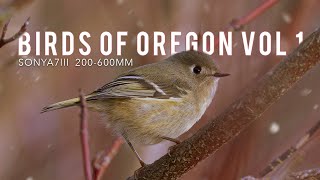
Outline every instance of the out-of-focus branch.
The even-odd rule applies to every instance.
[[[306,170],[298,172],[292,173],[286,178],[289,180],[316,180],[320,179],[320,168],[316,168],[314,169]]]
[[[259,173],[260,177],[264,177],[268,174],[274,170],[281,164],[286,160],[291,157],[294,153],[301,149],[308,141],[309,143],[315,133],[320,129],[320,121],[318,121],[300,140],[293,146],[291,147],[274,160],[264,169]]]
[[[91,163],[90,156],[89,137],[88,129],[87,110],[86,101],[84,96],[81,90],[79,90],[80,92],[80,106],[81,110],[80,115],[80,135],[82,151],[83,163],[84,173],[86,180],[92,180]]]
[[[13,8],[17,10],[24,8],[28,5],[29,5],[35,0],[13,0],[15,1],[11,1],[9,5],[11,9],[12,8]]]
[[[26,21],[21,27],[19,31],[11,37],[7,39],[5,39],[6,31],[7,33],[8,26],[10,22],[10,20],[6,23],[5,24],[3,27],[2,33],[0,39],[0,48],[9,43],[15,40],[21,36],[25,31],[26,33],[27,28],[28,24],[29,26],[30,16]]]
[[[101,180],[103,176],[103,175],[109,166],[112,160],[118,152],[120,148],[123,143],[123,141],[119,136],[114,142],[111,148],[106,149],[105,151],[98,154],[97,155],[93,162],[93,179],[96,180]]]
[[[266,1],[255,9],[245,16],[244,16],[241,18],[237,19],[233,19],[227,27],[225,27],[224,31],[232,30],[236,30],[234,31],[241,29],[242,27],[243,26],[249,23],[262,14],[267,10],[280,1],[281,0],[266,0]]]
[[[258,17],[273,6],[281,0],[266,0],[265,2],[256,8],[248,14],[240,18],[235,18],[222,30],[225,31],[238,31],[243,28],[244,25],[246,25]],[[216,47],[219,43],[219,38],[216,38],[214,44]],[[209,45],[210,44],[206,45],[209,46]]]
[[[273,6],[281,0],[266,0],[265,2],[256,8],[248,14],[240,18],[234,18],[224,29],[223,27],[223,31],[237,31],[243,28],[243,26],[249,23],[258,17]],[[215,46],[217,46],[219,43],[219,38],[215,38],[214,45]],[[200,35],[199,38],[198,45],[199,43],[200,45],[202,40]],[[208,41],[207,47],[210,45]],[[199,32],[199,34],[202,34],[202,32]]]
[[[320,168],[316,168],[314,169],[304,170],[302,171],[291,173],[287,176],[284,178],[287,180],[319,180],[320,178]],[[243,180],[264,180],[269,178],[256,178],[251,176],[247,176],[240,179]]]
[[[255,86],[234,103],[221,114],[201,129],[194,135],[171,150],[170,153],[165,155],[153,163],[142,168],[128,179],[177,179],[192,168],[199,162],[215,152],[228,142],[235,137],[250,124],[257,119],[273,104],[312,68],[320,61],[320,28],[317,31],[312,34],[304,41],[289,55],[270,72],[266,74],[262,80]]]
[[[80,106],[81,110],[80,115],[80,133],[81,145],[83,161],[83,166],[85,178],[87,180],[101,180],[102,177],[105,171],[106,171],[115,155],[118,153],[119,149],[123,143],[122,139],[120,138],[116,139],[113,144],[110,150],[106,149],[103,153],[97,154],[97,156],[93,161],[92,167],[91,164],[90,152],[89,139],[88,123],[87,116],[87,107],[85,98],[81,90],[80,91]],[[92,174],[92,170],[93,168],[93,172]]]

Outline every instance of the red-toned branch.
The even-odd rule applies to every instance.
[[[228,30],[237,30],[243,28],[241,27],[249,23],[262,14],[267,10],[280,1],[281,0],[266,0],[266,1],[254,10],[245,16],[239,19],[235,19],[225,28],[226,32]]]
[[[213,154],[224,145],[235,137],[248,126],[255,121],[272,105],[301,79],[306,73],[320,62],[320,29],[319,29],[302,42],[298,47],[271,71],[271,73],[267,73],[261,81],[254,87],[250,89],[240,98],[235,102],[221,114],[210,122],[191,137],[176,146],[170,153],[165,155],[155,162],[140,169],[136,172],[134,176],[129,177],[130,180],[135,179],[176,179],[180,177],[196,165],[202,160]]]
[[[223,31],[237,31],[243,28],[243,26],[249,23],[255,19],[273,6],[281,0],[266,0],[265,2],[246,15],[241,18],[234,18],[224,29],[223,27]],[[201,36],[202,32],[199,32],[198,37],[199,35],[198,45],[202,43],[201,42],[202,40],[200,34]],[[219,38],[215,38],[214,45],[215,46],[219,45]],[[211,46],[210,45],[208,40],[207,47]],[[198,49],[201,50],[201,48]]]
[[[265,11],[269,9],[274,5],[280,1],[281,0],[266,0],[266,1],[248,14],[244,16],[241,18],[235,18],[222,30],[225,31],[237,31],[243,28],[244,25],[248,24],[255,19],[265,12]],[[216,38],[214,42],[214,46],[218,46],[219,44],[219,38]]]
[[[80,133],[81,145],[83,161],[83,166],[85,178],[87,180],[101,180],[102,177],[105,171],[106,171],[115,155],[118,153],[119,149],[123,143],[122,139],[120,138],[116,139],[113,144],[110,150],[107,150],[107,149],[103,152],[97,155],[96,159],[93,161],[93,165],[91,166],[90,150],[89,141],[88,121],[87,118],[87,107],[85,98],[81,90],[80,91],[80,106],[81,110],[80,115]],[[93,168],[93,172],[92,174],[92,170]]]
[[[281,0],[266,0],[266,1],[248,14],[244,16],[241,18],[236,18],[231,21],[223,30],[224,31],[237,31],[243,28],[243,26],[251,22],[259,16],[279,2]],[[219,43],[219,38],[216,38],[215,41],[214,45],[217,46]],[[207,47],[209,45],[208,43]]]
[[[6,23],[5,24],[3,27],[2,33],[0,37],[0,48],[9,43],[15,40],[21,36],[25,31],[26,33],[27,28],[28,24],[29,26],[30,16],[26,21],[21,27],[19,31],[11,37],[7,39],[5,39],[6,31],[7,33],[8,26],[10,22],[10,20]]]
[[[118,152],[120,148],[123,143],[123,141],[119,136],[114,142],[111,148],[106,149],[104,152],[99,153],[93,162],[93,179],[96,180],[101,180],[103,176],[103,175],[109,166],[112,160]]]
[[[84,96],[81,90],[80,91],[80,106],[81,110],[80,115],[80,135],[82,151],[83,163],[84,173],[86,180],[92,180],[91,163],[90,156],[89,137],[88,129],[87,110],[86,101]]]

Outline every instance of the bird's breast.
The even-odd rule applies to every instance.
[[[197,121],[199,120],[211,103],[213,98],[215,95],[218,85],[218,83],[219,79],[215,79],[211,82],[207,82],[211,84],[210,86],[206,86],[209,88],[202,88],[201,90],[199,89],[201,92],[199,96],[198,102],[199,106],[198,107],[199,115],[199,119]]]

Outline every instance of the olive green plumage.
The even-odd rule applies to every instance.
[[[113,81],[107,84],[85,97],[90,109],[103,113],[106,117],[106,121],[115,131],[124,136],[129,143],[153,144],[158,143],[164,139],[163,137],[176,138],[191,128],[201,117],[211,102],[217,88],[219,77],[228,76],[219,72],[212,59],[207,55],[201,52],[193,51],[184,51],[159,62],[138,67],[128,71],[120,75]],[[79,104],[79,98],[75,98],[45,107],[42,112],[44,112],[76,105]]]

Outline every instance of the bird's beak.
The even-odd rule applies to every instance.
[[[215,77],[223,77],[228,76],[231,74],[225,73],[221,73],[217,72],[212,75]]]

